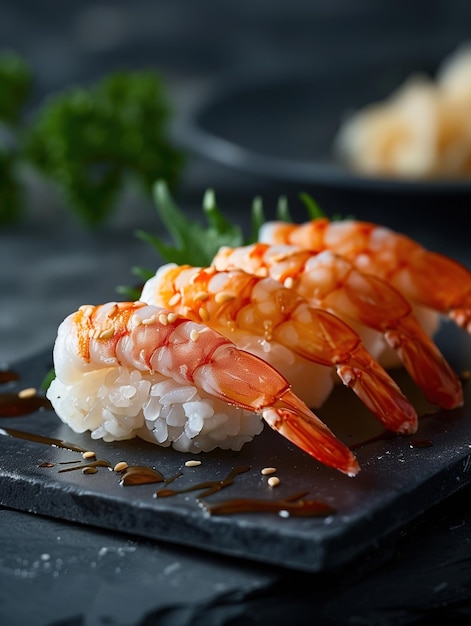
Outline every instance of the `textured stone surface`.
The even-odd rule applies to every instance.
[[[301,543],[326,545],[327,555],[346,558],[369,542],[370,551],[332,574],[280,570],[276,566],[144,537],[89,525],[84,518],[116,524],[117,495],[123,496],[112,476],[104,470],[93,476],[75,475],[59,481],[55,468],[37,468],[39,457],[59,459],[59,451],[0,436],[2,477],[1,494],[23,510],[0,507],[0,623],[10,626],[95,626],[148,626],[295,625],[364,626],[426,624],[433,618],[455,624],[469,624],[471,617],[470,485],[446,498],[469,473],[466,448],[470,440],[466,419],[456,415],[449,424],[459,431],[448,439],[434,417],[434,448],[401,451],[414,461],[413,470],[405,464],[399,446],[364,449],[368,478],[362,478],[336,524],[343,532],[326,542],[328,533],[302,534]],[[399,57],[414,68],[431,54],[438,60],[469,36],[470,4],[459,0],[409,5],[406,16],[400,5],[383,6],[369,0],[353,5],[348,2],[240,2],[222,6],[215,0],[174,3],[164,1],[108,2],[106,6],[83,0],[64,12],[56,3],[4,0],[0,25],[1,47],[16,49],[32,61],[38,77],[36,101],[58,88],[98,78],[115,67],[155,67],[162,71],[180,108],[189,106],[216,82],[230,75],[263,75],[306,67],[310,76],[352,61],[378,59],[389,70]],[[115,286],[132,282],[132,265],[153,265],[157,258],[133,237],[133,228],[157,228],[152,207],[137,207],[127,200],[109,229],[86,233],[51,195],[34,186],[27,220],[17,227],[0,231],[0,365],[26,358],[25,384],[35,384],[45,365],[30,366],[30,357],[51,346],[59,322],[80,304],[115,298]],[[321,185],[302,185],[302,190],[311,191],[328,212],[371,218],[399,229],[471,265],[466,209],[447,194],[351,194],[343,189],[326,189]],[[293,204],[300,189],[283,185],[277,175],[264,180],[245,170],[234,171],[218,162],[202,158],[200,148],[190,161],[182,192],[182,206],[197,215],[205,188],[214,187],[222,207],[246,227],[251,198],[261,193],[270,212],[278,195],[288,193]],[[303,462],[296,468],[286,466],[289,460],[302,458],[268,432],[275,451],[283,447],[283,486],[291,488],[288,478],[302,479],[314,493],[330,491],[325,471],[319,486]],[[252,516],[245,525],[232,518],[220,520],[239,549],[244,535],[251,537],[246,546],[254,551],[253,537],[262,524]],[[287,537],[293,521],[268,517],[265,534],[282,538],[270,559],[279,559],[295,536]],[[164,513],[167,521],[189,510],[192,522],[200,514],[191,495],[187,505]],[[371,492],[367,505],[374,505],[374,522],[358,509],[358,491]],[[34,416],[34,427],[58,430],[53,415]],[[467,340],[451,346],[461,362],[470,353]],[[382,529],[397,525],[401,529],[380,542],[377,521]],[[44,496],[50,497],[46,515],[25,512],[38,503],[45,508]],[[27,429],[28,419],[0,420]],[[335,501],[342,495],[337,477],[332,482]],[[403,525],[407,517],[427,508],[411,525]],[[301,520],[302,529],[321,526],[317,521]],[[154,516],[155,533],[164,534],[163,524]],[[137,510],[144,493],[152,493],[146,486],[131,508]],[[144,453],[133,443],[128,450],[137,458]],[[392,500],[375,491],[383,483]],[[109,456],[119,456],[115,447],[107,447]],[[224,469],[214,461],[209,473]],[[218,539],[218,531],[210,526],[209,536]],[[353,534],[360,544],[345,545]],[[350,512],[358,511],[358,528]],[[149,496],[144,508],[155,505]],[[50,517],[53,504],[59,517]],[[68,520],[74,513],[80,523]]]
[[[398,375],[402,388],[418,408],[420,425],[417,435],[369,442],[356,451],[362,471],[354,479],[322,466],[267,428],[240,452],[218,451],[204,455],[200,467],[186,468],[183,463],[191,456],[140,441],[106,443],[91,440],[88,434],[77,435],[61,422],[52,411],[42,410],[32,415],[2,419],[2,464],[0,471],[1,504],[8,507],[238,557],[306,571],[335,570],[367,552],[370,546],[403,526],[471,481],[470,462],[471,425],[468,394],[464,407],[450,412],[426,413],[428,409],[405,376]],[[63,472],[71,461],[80,466],[82,459],[79,453],[9,435],[9,428],[73,443],[86,450],[93,449],[97,458],[106,460],[113,466],[123,459],[130,465],[156,468],[166,479],[183,472],[182,476],[171,483],[171,488],[179,490],[210,481],[221,481],[234,469],[243,466],[251,469],[236,477],[231,486],[204,499],[204,488],[166,498],[154,497],[163,484],[121,487],[118,474],[101,467],[96,475],[85,475],[79,470]],[[276,514],[244,513],[233,515],[207,515],[201,504],[246,497],[268,500],[288,498],[299,492],[307,492],[309,498],[324,502],[334,509],[334,514],[318,518],[284,518]],[[338,388],[320,414],[342,440],[351,444],[366,441],[383,430],[346,388]],[[13,392],[27,386],[39,386],[50,366],[50,357],[47,353],[17,365],[20,380],[7,386]],[[259,470],[268,466],[276,467],[282,484],[275,490],[269,489]],[[413,447],[415,439],[430,441],[430,447]]]

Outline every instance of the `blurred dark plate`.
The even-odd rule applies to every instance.
[[[40,410],[22,417],[8,417],[0,420],[0,504],[11,508],[211,552],[303,571],[333,571],[374,551],[381,555],[381,541],[403,530],[411,521],[471,482],[471,387],[465,384],[465,405],[451,412],[433,410],[403,370],[398,370],[394,376],[421,416],[418,434],[382,439],[383,428],[349,389],[339,385],[318,414],[347,445],[364,443],[356,452],[362,470],[354,479],[321,465],[268,427],[239,452],[217,451],[205,454],[199,467],[187,468],[183,463],[192,456],[138,440],[108,443],[92,440],[88,434],[76,434],[50,410]],[[92,476],[70,469],[83,463],[80,453],[9,434],[7,428],[70,442],[95,452],[98,459],[107,459],[111,465],[123,460],[132,465],[156,468],[166,479],[183,473],[167,487],[179,490],[207,481],[223,481],[234,468],[247,465],[250,470],[236,476],[232,485],[201,499],[208,504],[233,498],[286,499],[305,491],[306,497],[328,504],[334,512],[327,517],[285,517],[276,513],[251,512],[208,516],[200,504],[203,488],[169,497],[153,497],[165,483],[121,487],[118,474],[103,466]],[[51,366],[50,351],[12,365],[20,379],[0,386],[0,393],[15,393],[29,385],[38,388]],[[471,367],[471,337],[447,323],[437,341],[458,373]],[[271,490],[260,471],[265,466],[275,466],[282,484]],[[376,441],[366,443],[370,438],[380,436]],[[413,444],[427,441],[427,446]]]
[[[371,62],[348,65],[343,71],[327,66],[324,71],[294,71],[286,75],[250,77],[231,77],[214,86],[197,105],[183,117],[176,130],[177,141],[197,154],[234,169],[281,183],[370,192],[394,192],[410,194],[469,194],[471,190],[471,179],[415,180],[361,176],[346,167],[334,155],[333,142],[341,123],[347,115],[370,103],[382,100],[388,96],[414,72],[421,71],[433,77],[440,59],[414,58],[405,63],[401,62],[384,67]]]

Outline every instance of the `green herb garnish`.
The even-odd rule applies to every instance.
[[[128,182],[137,184],[138,189],[151,200],[155,178],[164,178],[172,189],[176,189],[185,161],[185,155],[171,143],[167,133],[171,110],[162,78],[155,71],[127,72],[114,72],[90,87],[76,87],[51,95],[38,110],[33,112],[26,122],[24,109],[31,94],[32,76],[27,64],[17,55],[0,55],[0,174],[2,193],[0,201],[0,223],[12,222],[19,219],[24,208],[21,180],[18,171],[22,165],[31,168],[56,188],[65,199],[67,208],[72,210],[83,224],[94,226],[104,222],[117,205],[120,195]]]
[[[154,200],[159,215],[173,241],[173,245],[168,244],[142,230],[137,231],[137,236],[151,243],[158,251],[165,261],[180,264],[190,264],[196,266],[207,266],[221,245],[236,246],[242,245],[244,239],[241,227],[231,225],[225,218],[216,203],[214,191],[210,188],[204,194],[202,207],[204,215],[209,225],[205,227],[196,222],[190,221],[174,202],[166,182],[161,180],[154,185]]]
[[[206,267],[210,265],[215,255],[222,246],[236,247],[249,244],[257,241],[260,228],[266,220],[261,197],[257,196],[252,200],[251,215],[251,231],[249,236],[245,237],[241,226],[230,223],[217,204],[214,190],[210,188],[203,195],[202,211],[206,221],[206,225],[190,220],[178,206],[171,194],[167,183],[163,180],[158,180],[153,187],[155,208],[173,243],[168,242],[147,231],[139,230],[135,232],[136,236],[153,247],[161,261],[175,263],[179,265],[187,264],[196,267]],[[131,300],[139,299],[142,284],[154,275],[156,270],[136,266],[130,271],[139,278],[140,285],[136,287],[118,286],[117,291]],[[310,220],[325,215],[311,196],[302,192],[299,197],[305,206]],[[276,219],[292,223],[286,196],[279,196],[276,209]]]
[[[33,80],[31,72],[27,64],[18,56],[12,53],[4,53],[0,58],[0,86],[2,96],[0,100],[0,187],[2,191],[0,195],[0,222],[5,224],[14,223],[20,216],[23,204],[23,192],[21,179],[18,170],[23,133],[22,126],[26,104],[32,90]]]

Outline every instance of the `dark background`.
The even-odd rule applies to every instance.
[[[246,564],[206,559],[170,548],[0,508],[0,622],[6,626],[41,625],[72,626],[138,624],[179,625],[284,623],[333,625],[427,624],[431,614],[452,624],[469,623],[469,489],[417,523],[418,533],[404,534],[402,541],[380,556],[388,562],[376,575],[352,578],[349,571],[323,585],[319,578],[285,576]],[[374,0],[236,0],[147,0],[96,2],[90,1],[0,0],[0,49],[21,53],[31,64],[37,77],[33,107],[55,92],[70,86],[91,84],[113,70],[154,68],[164,77],[175,111],[175,127],[209,94],[242,78],[255,81],[295,73],[315,78],[330,73],[343,85],[361,68],[380,67],[385,71],[422,69],[433,72],[442,59],[471,38],[471,1],[460,0],[378,2]],[[61,319],[84,303],[99,303],[118,298],[116,286],[133,282],[132,266],[157,267],[160,258],[133,234],[136,227],[163,233],[152,206],[132,195],[125,197],[108,226],[91,231],[75,220],[51,191],[35,180],[31,181],[29,212],[19,224],[0,230],[0,367],[51,348]],[[233,168],[202,155],[202,150],[193,149],[178,194],[179,205],[191,216],[200,218],[202,195],[211,186],[229,217],[247,228],[250,202],[261,193],[270,212],[278,196],[286,193],[294,207],[299,191],[310,191],[330,215],[339,211],[390,225],[471,265],[468,222],[469,191],[421,193],[335,187],[320,183],[303,185],[275,176],[260,176],[243,167]],[[327,113],[330,93],[318,93]],[[57,578],[48,567],[48,554],[53,554]],[[359,77],[357,84],[359,98],[366,88]],[[294,580],[294,591],[286,585]]]
[[[361,70],[376,66],[385,77],[392,71],[434,71],[441,60],[471,38],[471,4],[465,0],[429,2],[389,2],[333,0],[311,2],[303,0],[239,0],[231,3],[212,0],[146,0],[102,2],[85,1],[64,3],[51,1],[3,0],[0,4],[0,49],[21,53],[33,67],[36,81],[32,112],[50,95],[71,86],[92,84],[116,69],[155,69],[163,77],[174,112],[173,124],[177,129],[193,110],[224,85],[237,85],[241,78],[261,83],[269,77],[305,74],[312,82],[328,73],[339,91],[348,83],[348,98],[357,87],[359,96],[366,93]],[[116,298],[115,286],[133,281],[130,269],[133,265],[152,267],[159,263],[153,252],[133,236],[136,226],[162,232],[151,203],[127,196],[106,229],[89,232],[73,218],[50,189],[34,179],[31,185],[27,219],[17,226],[0,231],[0,282],[2,305],[0,312],[0,361],[25,355],[52,342],[59,320],[83,302]],[[191,151],[177,199],[183,210],[200,217],[203,193],[210,187],[215,190],[219,205],[234,219],[247,228],[250,204],[255,195],[262,195],[267,215],[271,217],[278,196],[287,195],[295,218],[306,216],[296,197],[300,191],[310,191],[328,214],[350,214],[395,227],[442,251],[452,247],[456,256],[467,260],[468,242],[466,223],[470,192],[401,193],[336,185],[294,183],[277,175],[259,176],[248,167],[234,168],[204,155],[204,144]],[[330,92],[319,88],[320,120],[334,106]],[[294,118],[287,115],[283,132],[287,137]],[[252,128],[244,128],[242,115],[236,121],[248,138]],[[267,115],[280,104],[267,99]],[[27,324],[33,310],[36,324]]]

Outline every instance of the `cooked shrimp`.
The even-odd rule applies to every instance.
[[[130,303],[111,302],[98,306],[84,306],[66,318],[60,326],[54,348],[54,363],[56,378],[48,389],[48,396],[61,419],[80,432],[93,429],[102,437],[100,429],[106,421],[108,439],[127,438],[141,433],[144,422],[157,420],[161,406],[154,415],[146,415],[146,408],[154,406],[154,396],[161,392],[156,389],[170,381],[176,382],[179,388],[167,390],[164,395],[180,395],[189,385],[204,398],[223,401],[228,416],[219,414],[219,422],[231,420],[232,410],[258,413],[271,427],[317,460],[351,476],[357,474],[359,467],[354,455],[306,405],[293,393],[287,380],[268,363],[254,355],[239,349],[226,337],[203,324],[188,320],[172,311],[138,302]],[[132,411],[125,403],[135,394],[141,395]],[[170,415],[166,425],[168,438],[176,416]],[[186,404],[196,405],[195,396],[186,394]],[[195,407],[197,422],[203,422],[199,407]],[[161,439],[157,433],[156,440],[162,445],[169,445],[169,441]],[[213,422],[208,429],[210,435],[219,425]],[[217,443],[220,433],[216,433],[213,448]],[[234,428],[224,426],[234,435]],[[128,419],[133,427],[127,430]],[[90,385],[96,390],[89,393]]]
[[[260,276],[268,275],[303,296],[311,305],[324,308],[338,315],[358,331],[365,346],[373,356],[383,363],[385,346],[392,348],[413,378],[423,390],[427,399],[431,402],[447,409],[462,405],[463,397],[460,380],[413,314],[410,305],[400,292],[378,277],[360,271],[348,260],[327,250],[320,253],[316,253],[285,244],[273,245],[258,243],[237,248],[222,247],[212,261],[217,269],[225,270],[237,267]]]
[[[302,248],[316,251],[329,250],[340,255],[349,260],[361,271],[379,276],[393,285],[414,305],[427,308],[449,317],[459,326],[471,334],[471,271],[463,265],[445,255],[428,250],[412,239],[385,227],[362,221],[347,220],[331,221],[326,218],[318,218],[299,225],[280,222],[269,222],[262,226],[259,235],[260,241],[267,243],[287,243]]]
[[[172,309],[196,321],[202,321],[252,352],[258,351],[290,380],[295,391],[310,405],[312,398],[306,394],[319,384],[309,369],[310,364],[325,366],[328,370],[331,384],[333,367],[342,382],[349,386],[387,428],[396,432],[411,433],[417,429],[417,414],[397,385],[364,347],[358,334],[341,319],[327,311],[310,306],[304,298],[269,277],[258,277],[238,269],[218,272],[214,267],[204,268],[167,264],[159,269],[154,277],[147,281],[141,295],[142,300]],[[295,356],[302,358],[300,367],[296,369]],[[325,383],[325,376],[320,382],[321,386]]]

